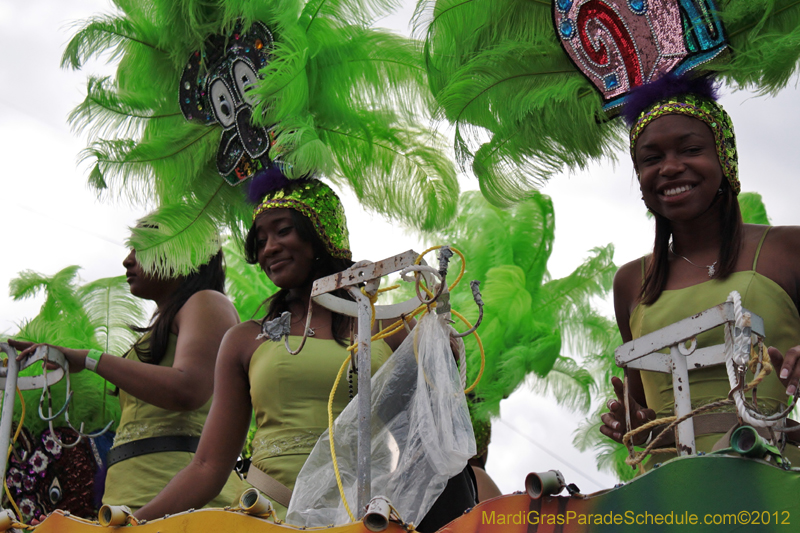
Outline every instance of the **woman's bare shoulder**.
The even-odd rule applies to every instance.
[[[212,308],[218,308],[226,311],[231,309],[235,309],[230,299],[224,294],[215,290],[200,290],[190,296],[185,305],[190,305],[188,304]]]
[[[800,226],[775,226],[770,227],[759,253],[756,266],[756,271],[774,281],[782,287],[796,303],[800,302]],[[759,241],[767,227],[763,226],[750,226],[749,231],[758,234]]]
[[[218,358],[225,364],[232,364],[243,369],[246,374],[253,354],[256,350],[264,341],[257,338],[261,331],[260,323],[252,320],[248,320],[231,327],[223,338]]]
[[[222,332],[239,323],[238,313],[230,300],[222,293],[212,290],[202,290],[191,295],[176,314],[173,323],[173,332],[177,333],[182,330],[185,325],[190,328],[213,329],[224,328]]]
[[[800,226],[771,226],[767,238],[771,244],[779,246],[782,251],[796,255],[800,254]]]
[[[632,311],[639,299],[642,283],[642,264],[643,259],[639,258],[628,263],[620,267],[615,275],[613,287],[613,294],[615,313],[615,317],[621,334],[624,341],[630,340],[631,336],[629,322]]]
[[[228,330],[226,337],[230,339],[230,341],[240,342],[247,341],[248,339],[257,340],[255,339],[261,332],[261,327],[260,323],[254,320],[248,320],[238,324]]]
[[[644,258],[638,258],[619,267],[615,275],[613,284],[615,299],[619,296],[624,296],[628,299],[632,300],[636,298],[640,292],[643,280],[643,264]]]

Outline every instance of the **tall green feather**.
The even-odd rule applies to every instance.
[[[205,46],[208,36],[230,32],[237,22],[263,21],[277,38],[269,63],[261,71],[263,78],[250,93],[256,100],[254,122],[275,128],[284,161],[290,164],[290,179],[311,174],[351,187],[365,206],[417,228],[441,227],[454,215],[458,189],[453,165],[443,154],[441,137],[419,124],[420,111],[430,106],[420,44],[382,30],[371,29],[367,25],[396,7],[393,0],[228,0],[219,3],[202,0],[115,0],[118,13],[85,20],[65,50],[62,65],[79,69],[91,57],[99,56],[119,62],[114,78],[88,78],[86,100],[69,116],[73,128],[89,134],[90,143],[81,157],[91,163],[90,184],[102,196],[155,210],[147,222],[161,231],[136,228],[130,241],[146,271],[187,273],[209,258],[217,232],[224,231],[240,239],[250,220],[243,188],[228,187],[217,173],[214,162],[222,129],[219,125],[205,126],[187,122],[182,116],[178,101],[178,82],[189,55]]]
[[[491,205],[478,192],[468,192],[461,195],[456,221],[446,231],[430,237],[438,243],[447,243],[461,250],[467,258],[466,280],[479,279],[485,304],[483,325],[478,329],[485,348],[486,364],[483,376],[477,387],[473,415],[480,421],[498,415],[500,402],[525,382],[539,392],[551,392],[562,405],[581,412],[587,412],[596,386],[594,378],[584,366],[565,355],[566,350],[585,356],[604,350],[605,338],[597,327],[608,329],[609,322],[592,309],[591,298],[607,296],[616,268],[613,263],[613,247],[594,249],[589,258],[569,276],[554,280],[548,276],[547,265],[555,237],[555,221],[552,201],[540,193],[533,193],[509,209],[503,210]],[[478,313],[466,282],[454,289],[451,300],[454,307],[474,323]],[[480,357],[476,341],[467,337],[468,383],[474,380],[480,367]],[[455,260],[449,272],[455,272],[459,266]]]
[[[415,14],[416,34],[425,38],[425,58],[431,88],[438,103],[438,115],[455,125],[456,158],[464,169],[470,169],[480,182],[481,190],[494,205],[507,205],[525,197],[526,193],[565,168],[583,168],[594,159],[611,157],[626,140],[625,130],[602,110],[602,96],[576,68],[560,45],[553,27],[552,0],[419,0]],[[732,87],[753,89],[772,94],[782,89],[796,72],[800,55],[800,0],[717,0],[733,52],[701,67],[707,71],[714,71]]]

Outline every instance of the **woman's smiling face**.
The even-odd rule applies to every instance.
[[[639,137],[634,150],[634,163],[639,175],[641,191],[647,207],[672,221],[691,220],[705,213],[713,202],[724,178],[712,131],[703,121],[684,115],[666,115],[651,122]]]
[[[286,208],[266,210],[256,218],[255,222],[258,263],[269,279],[278,287],[284,289],[292,289],[299,288],[310,282],[315,260],[315,255],[312,244],[302,239],[298,233],[292,218],[291,210]]]

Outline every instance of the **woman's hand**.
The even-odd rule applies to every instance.
[[[626,427],[626,420],[624,404],[623,381],[616,377],[612,377],[611,382],[614,388],[617,399],[610,399],[607,404],[609,411],[601,416],[601,420],[604,424],[600,428],[600,432],[604,435],[616,441],[621,443]],[[632,429],[638,428],[647,422],[656,418],[655,412],[651,409],[643,407],[631,396],[629,396],[630,415],[631,421]],[[644,443],[647,439],[646,433],[640,433],[633,440],[633,444],[638,445]]]
[[[782,354],[776,347],[768,347],[768,353],[771,361],[778,374],[779,379],[783,385],[787,387],[786,394],[790,396],[794,395],[798,388],[798,383],[800,380],[800,345],[787,349],[786,355]]]
[[[18,350],[17,361],[23,361],[34,354],[38,348],[44,346],[54,348],[62,353],[69,364],[69,369],[70,373],[80,372],[85,369],[85,361],[88,350],[77,350],[41,343],[35,343],[24,341],[20,341],[12,339],[8,339],[8,344]],[[47,366],[48,370],[55,370],[58,366],[54,363],[48,361]]]

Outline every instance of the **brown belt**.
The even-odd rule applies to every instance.
[[[732,429],[739,426],[738,416],[734,413],[707,413],[697,415],[692,418],[695,436],[711,434],[726,434]],[[658,441],[658,447],[672,447],[675,443],[675,433],[671,431],[662,436]],[[800,441],[796,432],[785,432],[786,442],[800,447]],[[770,434],[766,428],[754,428],[760,436],[766,439],[771,439]],[[790,427],[795,427],[800,431],[800,424],[792,419],[786,419],[786,425]],[[658,426],[653,429],[653,434],[654,438],[667,426]]]
[[[274,478],[261,470],[251,463],[246,476],[246,481],[274,501],[288,508],[292,493],[290,489]]]

